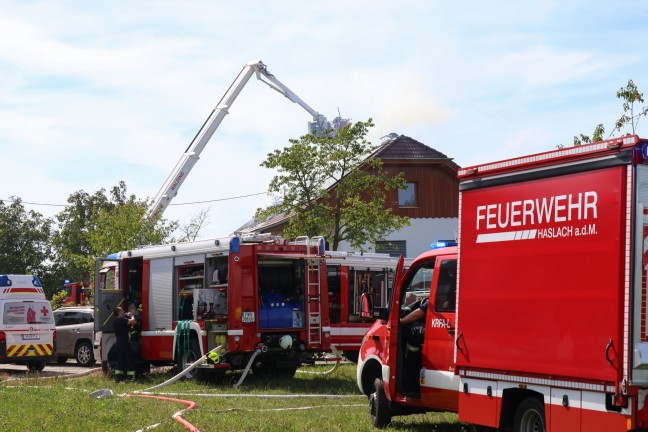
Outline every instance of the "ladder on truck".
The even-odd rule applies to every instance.
[[[321,323],[321,296],[320,273],[320,258],[309,258],[308,263],[307,300],[308,334],[308,344],[321,344],[322,340]]]

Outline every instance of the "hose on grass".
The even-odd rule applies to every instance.
[[[338,350],[332,345],[330,345],[332,351],[336,359],[336,363],[334,364],[333,368],[327,371],[319,372],[304,370],[299,369],[295,372],[307,374],[322,375],[327,375],[335,371],[341,362],[341,356]]]
[[[191,432],[201,432],[196,427],[182,417],[182,413],[186,411],[195,409],[196,403],[192,401],[172,398],[165,396],[156,395],[150,391],[169,385],[177,381],[194,369],[204,361],[210,353],[222,349],[222,345],[211,350],[201,357],[175,376],[160,384],[148,388],[123,395],[127,397],[141,397],[186,404],[188,407],[173,414],[173,419],[180,423]],[[243,373],[238,381],[233,388],[238,388],[246,378],[252,366],[255,359],[262,351],[264,347],[255,349],[246,366]],[[341,358],[335,346],[331,346],[333,352],[336,357],[336,362],[332,369],[323,372],[301,371],[299,372],[314,374],[331,374],[340,364]],[[91,393],[91,397],[99,398],[112,397],[112,390],[106,389]],[[259,395],[259,397],[281,397],[282,395]],[[159,425],[159,424],[148,426],[142,430],[149,430]],[[300,397],[297,395],[284,395],[286,397]],[[340,395],[332,395],[329,397],[340,397]],[[231,397],[238,397],[241,395],[231,395]],[[323,395],[313,395],[317,397],[323,397]],[[304,408],[308,410],[313,408]]]
[[[165,401],[185,404],[187,407],[173,414],[172,418],[181,424],[191,432],[200,432],[200,430],[181,416],[186,411],[195,409],[197,403],[191,401],[160,396],[137,394],[127,394],[126,397],[135,397],[148,398]],[[150,429],[154,427],[154,425],[144,428],[146,429]]]
[[[256,357],[261,351],[261,349],[256,348],[247,365],[242,375],[239,380],[234,386],[234,388],[238,388],[242,383],[247,375],[248,374],[253,362]]]
[[[135,393],[134,394],[152,390],[163,387],[167,385],[171,384],[177,381],[201,364],[204,359],[206,359],[209,354],[224,347],[221,345],[211,350],[201,357],[194,362],[182,371],[173,377],[166,381],[149,388],[132,392]]]

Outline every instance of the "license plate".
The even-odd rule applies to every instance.
[[[243,312],[242,315],[242,322],[246,323],[250,323],[255,321],[255,316],[254,312]]]
[[[36,334],[21,334],[22,340],[38,340],[40,339],[40,335]]]

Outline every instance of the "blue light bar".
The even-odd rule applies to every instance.
[[[8,287],[12,285],[11,281],[7,275],[0,275],[0,287]]]
[[[237,254],[235,253],[240,253],[240,249],[241,239],[240,237],[233,237],[230,241],[229,247],[230,253]]]
[[[33,275],[33,277],[32,284],[36,287],[42,287],[41,283],[39,279],[36,275]]]
[[[457,246],[457,242],[456,241],[446,240],[440,240],[430,245],[430,249],[434,250],[435,249],[439,249],[448,247]]]

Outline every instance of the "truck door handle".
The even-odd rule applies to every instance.
[[[459,345],[459,340],[463,338],[463,332],[460,332],[455,341],[455,343],[456,347],[459,352],[463,353],[463,351]]]
[[[448,332],[450,335],[454,335],[455,333],[455,328],[448,328]]]
[[[609,356],[609,351],[613,344],[613,343],[612,339],[610,339],[605,349],[605,355],[606,359],[611,367],[613,364],[613,363]]]

